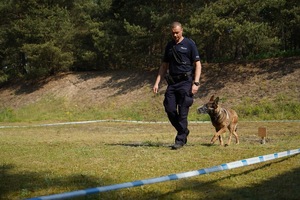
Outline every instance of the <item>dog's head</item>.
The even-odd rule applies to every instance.
[[[218,107],[219,98],[218,96],[215,100],[214,97],[214,95],[212,95],[209,101],[210,102],[208,102],[205,104],[197,108],[197,113],[200,114],[208,114],[214,112],[214,109],[215,111]]]

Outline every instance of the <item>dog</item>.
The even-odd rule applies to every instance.
[[[227,127],[230,132],[227,144],[224,145],[226,146],[230,145],[232,135],[234,135],[236,140],[236,144],[239,144],[239,138],[237,133],[235,132],[237,131],[238,117],[237,112],[231,109],[223,108],[218,104],[219,100],[219,96],[215,99],[214,100],[214,95],[212,95],[208,103],[205,104],[197,108],[198,115],[199,114],[209,114],[212,124],[215,128],[216,132],[211,140],[211,145],[214,144],[217,139],[219,139],[220,143],[220,145],[224,146],[223,143],[222,135],[224,132],[225,134]]]

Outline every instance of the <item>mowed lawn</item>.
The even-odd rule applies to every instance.
[[[117,122],[105,122],[85,124],[38,127],[0,128],[0,199],[22,199],[85,189],[164,176],[172,174],[191,171],[258,156],[300,148],[300,122],[294,122],[240,122],[238,129],[240,144],[236,146],[234,137],[229,147],[219,146],[218,142],[212,146],[208,145],[213,133],[214,129],[210,123],[190,123],[190,133],[187,146],[179,150],[170,150],[170,145],[174,142],[175,132],[170,123],[139,123]],[[202,199],[300,199],[300,154],[234,169],[172,181],[123,189],[95,194],[77,198],[78,199]],[[266,144],[261,144],[258,135],[258,127],[266,127],[268,136]]]

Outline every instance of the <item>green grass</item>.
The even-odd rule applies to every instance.
[[[187,146],[177,151],[172,151],[168,146],[172,144],[174,140],[175,132],[170,124],[166,123],[161,124],[115,123],[104,123],[42,127],[4,128],[0,129],[0,199],[21,199],[38,196],[66,192],[83,189],[157,177],[177,173],[190,171],[257,156],[299,148],[300,132],[300,122],[255,122],[240,122],[238,132],[240,136],[240,145],[233,144],[228,147],[221,147],[217,144],[212,146],[207,145],[212,136],[214,129],[210,123],[190,123],[191,132]],[[240,168],[224,171],[173,181],[101,193],[76,199],[199,199],[300,199],[300,168],[299,155],[288,157]],[[268,136],[266,145],[261,145],[257,135],[258,127],[267,127]],[[22,122],[23,126],[31,124]]]
[[[243,102],[239,105],[235,107],[241,119],[252,120],[299,120],[300,118],[300,102],[298,101],[292,101],[284,97],[280,96],[279,96],[274,100],[261,99],[259,102],[255,104],[251,103],[253,99],[249,98],[245,98]]]
[[[80,105],[82,106],[74,105],[73,103],[62,98],[55,98],[51,96],[47,96],[39,101],[20,108],[15,109],[11,108],[0,108],[0,122],[36,122],[55,121],[53,122],[62,121],[94,120],[97,119],[119,119],[128,120],[151,121],[157,121],[166,120],[166,118],[160,99],[156,101],[154,106],[152,103],[146,100],[133,104],[123,105],[121,106],[115,103],[113,99],[111,99],[104,103],[104,104],[97,107],[92,105]]]
[[[62,98],[56,98],[48,96],[39,101],[17,109],[9,108],[0,108],[0,122],[40,122],[51,121],[55,122],[87,120],[93,120],[97,119],[101,120],[112,119],[133,120],[142,121],[165,121],[167,120],[162,103],[163,99],[162,96],[155,98],[146,98],[140,101],[133,103],[128,103],[125,105],[118,105],[113,98],[102,105],[97,107],[92,105],[76,105]],[[290,100],[280,96],[276,99],[273,100],[263,99],[257,102],[250,98],[246,98],[242,99],[241,103],[233,107],[238,113],[240,120],[300,120],[300,102],[298,101]],[[208,121],[210,120],[208,115],[201,115],[197,114],[196,109],[198,105],[195,102],[190,109],[189,120],[194,121]],[[226,103],[226,99],[222,101],[221,104]]]

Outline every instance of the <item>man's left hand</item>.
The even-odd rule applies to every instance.
[[[197,93],[200,86],[195,86],[197,85],[193,84],[192,89],[192,94],[196,94]]]

